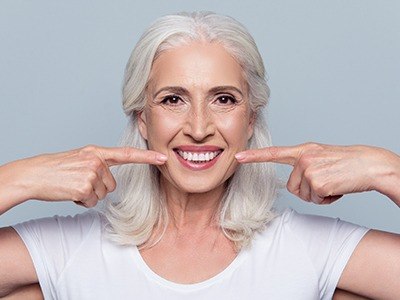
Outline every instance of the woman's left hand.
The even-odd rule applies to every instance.
[[[382,148],[367,146],[335,146],[313,143],[307,143],[288,147],[271,147],[248,150],[236,154],[236,158],[240,163],[263,162],[273,162],[292,165],[293,170],[287,183],[287,190],[305,201],[311,201],[318,204],[330,204],[346,194],[375,190],[388,196],[400,207],[400,157],[394,153]]]

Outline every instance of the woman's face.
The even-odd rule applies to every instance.
[[[216,43],[192,42],[192,43],[163,52],[154,62],[151,72],[147,92],[147,101],[145,109],[139,116],[139,126],[142,136],[147,140],[149,148],[167,155],[169,160],[159,168],[163,177],[176,188],[182,191],[190,193],[200,193],[210,191],[221,186],[234,172],[238,164],[234,156],[238,152],[246,148],[247,142],[253,132],[252,115],[249,106],[247,84],[244,78],[242,68],[222,46]]]

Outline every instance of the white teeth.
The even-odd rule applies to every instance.
[[[188,161],[199,162],[205,162],[210,161],[212,160],[222,152],[221,150],[212,152],[205,152],[201,153],[189,152],[178,150],[178,154],[186,160]]]

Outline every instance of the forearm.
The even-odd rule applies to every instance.
[[[383,150],[384,154],[383,159],[385,163],[382,168],[378,168],[373,179],[376,183],[374,189],[390,198],[396,205],[400,207],[400,156],[394,153],[387,150]]]
[[[26,200],[30,199],[27,185],[22,179],[23,165],[23,161],[16,161],[0,166],[0,215],[13,207],[18,205]]]

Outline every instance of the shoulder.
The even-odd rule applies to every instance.
[[[356,231],[367,231],[368,228],[342,220],[339,218],[299,213],[292,209],[287,209],[282,212],[278,213],[275,219],[269,223],[263,233],[264,234],[269,231],[288,231],[297,236],[303,236],[309,234],[313,235],[318,234],[331,234],[336,232],[337,234],[342,233],[350,233]]]
[[[56,216],[30,220],[25,222],[14,225],[13,227],[24,241],[27,244],[39,244],[37,243],[46,244],[49,246],[61,245],[64,247],[68,245],[76,246],[88,237],[94,235],[99,236],[103,230],[104,224],[103,218],[101,214],[95,210],[89,210],[83,213],[72,216]]]
[[[320,299],[331,299],[340,276],[352,253],[357,245],[368,230],[367,228],[335,218],[313,215],[302,214],[290,209],[278,214],[274,220],[267,224],[266,228],[255,237],[252,252],[262,260],[269,261],[264,266],[276,266],[274,270],[284,270],[281,278],[293,277],[294,282],[301,282],[302,278],[297,278],[295,274],[300,274],[309,281],[315,283],[318,287]],[[280,272],[275,272],[275,277]]]
[[[301,214],[291,209],[287,209],[266,226],[265,230],[256,236],[254,240],[254,245],[265,253],[265,249],[274,248],[279,249],[279,252],[289,252],[294,251],[297,257],[301,256],[309,260],[318,268],[322,267],[329,260],[336,260],[340,255],[346,262],[357,245],[369,229],[365,227],[354,224],[335,218],[315,215]]]
[[[56,216],[34,219],[14,225],[13,226],[14,228],[29,227],[39,227],[43,229],[47,228],[50,230],[55,230],[66,227],[71,229],[72,228],[82,228],[82,229],[90,227],[97,223],[100,224],[101,220],[101,214],[95,210],[88,210],[86,212],[72,216],[64,216],[54,215]]]

